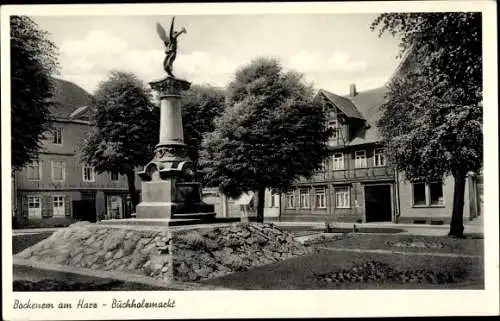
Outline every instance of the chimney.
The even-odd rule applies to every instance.
[[[351,97],[353,97],[357,95],[356,86],[355,84],[352,84],[349,86],[350,90],[349,92]]]

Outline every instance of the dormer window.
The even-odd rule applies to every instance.
[[[333,132],[331,138],[338,138],[338,131],[339,127],[338,125],[338,121],[337,119],[333,119],[329,121],[328,126],[329,128],[333,130]]]
[[[62,145],[63,141],[63,129],[61,128],[54,128],[52,132],[52,144],[57,145]]]

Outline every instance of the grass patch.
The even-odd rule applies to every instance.
[[[163,287],[156,287],[145,284],[118,280],[113,280],[72,273],[63,272],[40,269],[27,266],[18,265],[14,265],[13,270],[14,274],[13,291],[33,292],[40,291],[131,291],[169,290]]]
[[[12,248],[13,254],[14,254],[18,253],[27,248],[45,239],[54,233],[52,232],[45,232],[41,233],[36,233],[30,234],[16,235],[12,237]]]
[[[61,291],[136,291],[165,290],[165,288],[154,287],[143,284],[119,281],[115,280],[109,281],[81,282],[74,282],[49,279],[45,279],[40,281],[14,280],[13,285],[13,291],[26,292],[36,292],[40,291],[47,292],[54,291],[52,292]]]
[[[17,219],[14,224],[14,229],[27,229],[46,228],[63,227],[67,227],[70,225],[79,221],[75,219],[67,217],[48,217],[50,218],[34,219]]]
[[[378,249],[409,252],[451,253],[455,254],[476,255],[483,255],[484,249],[484,242],[482,239],[470,238],[463,239],[449,238],[445,236],[423,236],[401,235],[388,235],[366,234],[360,234],[354,233],[342,238],[334,240],[331,239],[319,244],[316,242],[315,246],[320,246],[336,248],[371,249]],[[423,243],[429,245],[428,247],[394,246],[399,243],[412,243],[416,244]],[[434,244],[443,246],[432,246]]]
[[[341,252],[321,250],[317,253],[284,261],[279,263],[258,267],[248,271],[232,274],[201,282],[204,284],[242,290],[303,290],[326,289],[461,289],[480,289],[484,288],[483,260],[479,258],[455,258],[438,256],[373,253]],[[438,284],[422,283],[402,283],[397,280],[382,280],[370,282],[344,283],[326,283],[316,277],[319,275],[330,274],[364,264],[372,261],[381,262],[398,271],[412,271],[424,269],[435,273],[460,276],[451,283]]]

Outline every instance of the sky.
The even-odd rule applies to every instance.
[[[176,15],[176,30],[186,27],[187,33],[180,36],[178,43],[178,54],[174,66],[174,75],[196,84],[207,84],[224,87],[231,81],[236,70],[258,57],[264,56],[278,58],[286,70],[292,69],[303,73],[306,81],[313,84],[315,90],[324,89],[339,94],[348,94],[350,84],[356,84],[357,90],[361,91],[383,86],[397,66],[398,40],[389,35],[379,38],[377,32],[370,31],[370,25],[376,14],[260,14],[252,15]],[[160,15],[156,16],[32,16],[41,29],[46,30],[59,49],[59,60],[61,67],[60,78],[73,82],[92,93],[101,81],[105,81],[112,69],[134,72],[145,82],[156,80],[165,75],[162,65],[164,54],[164,47],[156,32],[156,23],[160,22],[167,31],[169,27],[171,16]]]

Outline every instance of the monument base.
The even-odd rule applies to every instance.
[[[214,221],[216,214],[214,209],[214,205],[206,204],[201,200],[201,184],[194,182],[179,182],[174,178],[166,180],[157,180],[142,183],[143,201],[136,208],[136,219],[160,219],[164,222],[170,222],[166,225],[180,225],[184,223],[188,224],[207,223]]]
[[[168,227],[188,225],[205,224],[219,224],[241,222],[241,218],[237,217],[230,217],[226,218],[216,217],[214,212],[212,217],[206,213],[196,213],[194,218],[193,216],[185,217],[181,217],[169,219],[167,218],[153,218],[149,219],[145,218],[117,219],[105,220],[97,222],[97,224],[104,225],[122,226],[155,227]],[[200,215],[197,218],[196,215]]]
[[[219,277],[236,272],[249,270],[255,267],[278,262],[291,258],[311,253],[312,249],[296,241],[292,235],[271,224],[246,223],[216,224],[205,226],[185,226],[169,227],[158,223],[170,224],[170,220],[141,220],[130,219],[102,221],[97,223],[80,222],[54,232],[51,236],[13,256],[15,262],[30,264],[30,262],[52,264],[96,271],[106,271],[118,274],[132,274],[166,282],[176,281],[193,282]]]

